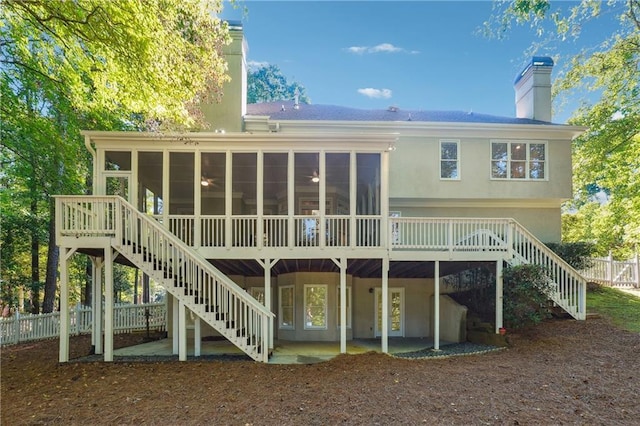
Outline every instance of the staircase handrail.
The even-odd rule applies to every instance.
[[[119,196],[113,196],[119,201],[122,206],[126,207],[129,211],[152,227],[161,232],[172,244],[180,249],[187,256],[191,257],[199,266],[213,275],[220,281],[234,290],[234,292],[241,296],[244,301],[263,314],[272,318],[276,316],[242,288],[208,261],[199,253],[170,232],[154,219],[153,219],[146,214],[141,212],[123,198]]]
[[[557,254],[550,249],[540,240],[522,225],[514,219],[509,219],[513,226],[511,227],[513,234],[507,237],[510,239],[508,246],[518,255],[530,263],[541,264],[549,269],[548,273],[552,273],[556,267],[563,270],[567,274],[569,279],[575,282],[579,285],[579,292],[576,308],[577,319],[586,319],[586,279],[574,268]],[[532,244],[546,259],[531,259],[518,248],[522,249],[520,242]],[[562,284],[553,279],[553,281],[559,288]],[[518,233],[521,238],[515,239],[516,233]],[[554,300],[557,304],[561,300]]]

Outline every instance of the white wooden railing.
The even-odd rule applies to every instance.
[[[544,267],[552,287],[551,300],[577,319],[586,319],[586,281],[580,274],[521,225],[513,219],[443,218],[390,218],[389,239],[392,250],[457,251],[500,251],[505,253],[505,258],[509,264],[536,264]]]
[[[21,314],[16,312],[12,316],[0,319],[0,345],[15,344],[21,342],[58,337],[60,332],[60,311],[46,314]],[[166,330],[166,303],[152,303],[135,305],[116,305],[114,309],[114,333],[125,333],[147,329],[161,331]],[[70,310],[70,334],[75,335],[90,333],[92,327],[93,313],[91,308],[79,305],[74,309]]]
[[[108,238],[110,245],[126,257],[140,269],[160,284],[186,307],[209,324],[221,334],[255,360],[267,362],[270,342],[269,327],[273,314],[174,234],[165,229],[161,223],[138,210],[119,196],[56,196],[56,233],[59,241],[66,237],[82,237]],[[237,225],[240,229],[250,222],[244,218],[238,218]],[[181,218],[178,224],[189,224]],[[72,239],[68,244],[76,244]]]
[[[587,280],[613,287],[622,288],[633,288],[640,289],[640,257],[637,253],[635,258],[624,261],[615,261],[610,253],[609,256],[604,258],[594,258],[590,259],[591,266],[580,272]]]

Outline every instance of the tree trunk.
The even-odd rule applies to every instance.
[[[91,261],[91,258],[87,256],[86,260],[85,273],[86,278],[85,282],[84,295],[84,306],[92,306],[93,288],[93,265]]]
[[[54,201],[50,200],[49,217],[49,237],[47,263],[46,277],[45,286],[43,306],[43,313],[53,313],[57,287],[57,275],[59,256],[59,249],[55,242],[55,212]]]
[[[31,284],[29,296],[32,314],[38,314],[40,311],[40,303],[39,299],[40,285],[39,260],[39,242],[37,218],[37,200],[32,192],[32,197],[30,205],[31,222]]]

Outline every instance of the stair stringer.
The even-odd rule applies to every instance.
[[[155,220],[140,212],[121,199],[122,229],[117,229],[111,245],[137,267],[163,286],[166,290],[190,310],[255,361],[268,362],[269,324],[274,315],[244,290],[211,264],[194,250],[185,244]]]

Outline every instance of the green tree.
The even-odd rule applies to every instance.
[[[254,103],[269,102],[283,100],[293,100],[297,93],[299,102],[309,104],[310,100],[306,93],[306,88],[297,82],[289,82],[277,65],[269,65],[263,66],[249,72],[247,78],[247,103]]]
[[[199,124],[198,103],[220,93],[222,85],[227,79],[221,47],[230,41],[227,25],[217,17],[221,8],[221,0],[129,0],[125,1],[83,0],[70,1],[58,0],[0,0],[0,93],[2,100],[0,111],[2,146],[0,150],[2,196],[0,200],[3,214],[2,239],[3,264],[11,267],[12,275],[3,274],[2,298],[14,298],[16,287],[27,285],[32,294],[31,311],[39,311],[39,288],[44,287],[43,312],[53,311],[55,303],[58,252],[53,236],[53,208],[52,195],[82,193],[90,186],[89,161],[79,129],[116,130],[165,127],[176,129],[196,128]],[[31,253],[30,264],[24,264],[24,249]],[[29,278],[18,272],[21,267],[32,272]],[[44,260],[41,248],[44,244],[47,248]],[[44,277],[41,272],[43,262],[46,266]]]
[[[484,25],[492,34],[501,37],[508,34],[512,25],[528,24],[534,28],[539,40],[530,48],[530,54],[552,52],[557,43],[567,43],[580,37],[583,28],[593,25],[593,21],[617,18],[618,25],[610,34],[603,32],[597,45],[587,46],[570,58],[556,58],[564,66],[554,84],[553,91],[560,105],[570,96],[583,96],[584,100],[570,120],[570,124],[586,126],[588,130],[576,140],[573,147],[575,199],[568,206],[565,216],[566,237],[569,241],[592,240],[601,255],[610,250],[622,257],[628,256],[640,242],[640,0],[614,1],[604,2],[588,0],[568,3],[545,0],[511,0],[495,2],[495,13]],[[596,101],[589,101],[587,96],[596,97]],[[597,33],[592,29],[590,36]]]

